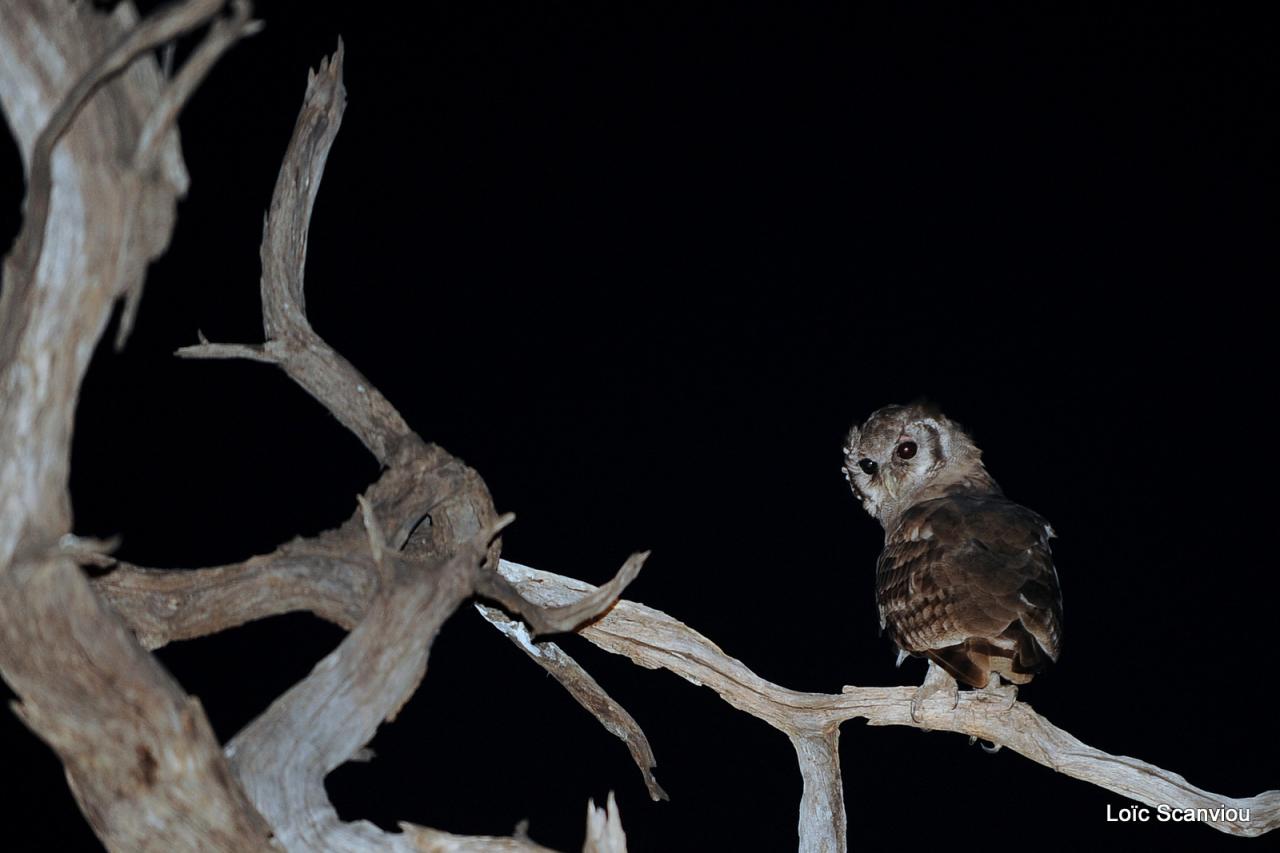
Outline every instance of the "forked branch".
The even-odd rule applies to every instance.
[[[663,668],[717,692],[729,704],[770,724],[790,737],[796,747],[805,784],[800,819],[801,850],[846,850],[836,732],[843,721],[862,717],[871,725],[898,725],[964,734],[1010,749],[1066,775],[1085,781],[1146,804],[1210,810],[1205,823],[1231,835],[1256,836],[1280,827],[1280,790],[1267,791],[1250,798],[1230,798],[1200,789],[1177,774],[1134,758],[1111,755],[1085,744],[1037,714],[1028,704],[1019,701],[1007,711],[1000,702],[985,701],[981,693],[963,692],[954,710],[941,700],[924,704],[921,722],[911,719],[911,687],[872,688],[848,687],[839,695],[805,693],[789,690],[764,680],[702,635],[664,613],[623,599],[605,616],[578,632],[593,644],[649,668]],[[546,606],[563,606],[593,592],[595,587],[577,580],[503,561],[499,570],[524,597]],[[484,609],[481,613],[505,633],[505,626]],[[1246,811],[1247,821],[1232,816]]]
[[[262,303],[266,341],[260,350],[203,343],[179,352],[188,357],[248,356],[277,364],[360,438],[387,470],[361,499],[359,511],[342,527],[306,545],[329,550],[328,567],[358,568],[366,584],[373,575],[378,590],[346,639],[308,677],[288,691],[226,747],[233,768],[250,798],[288,849],[410,849],[428,830],[410,827],[393,836],[365,822],[343,823],[328,801],[323,777],[361,750],[384,720],[393,719],[424,676],[432,641],[446,619],[468,596],[489,591],[500,546],[496,535],[511,517],[498,518],[481,477],[444,451],[421,440],[377,389],[313,330],[306,316],[303,286],[309,220],[327,156],[340,124],[345,101],[342,73],[342,43],[335,54],[309,76],[306,95],[276,185],[262,241]],[[510,594],[501,602],[550,627],[572,616],[575,624],[598,616],[617,596],[608,592],[587,603],[547,610]],[[639,569],[637,563],[615,585],[619,592]]]
[[[273,200],[262,247],[265,344],[260,348],[210,346],[189,355],[256,357],[279,365],[358,435],[386,468],[346,525],[310,540],[299,540],[264,558],[203,572],[174,573],[114,565],[104,544],[78,540],[68,531],[66,476],[76,391],[113,300],[128,293],[125,331],[140,293],[145,265],[165,248],[186,178],[172,125],[179,108],[222,51],[255,28],[244,0],[221,19],[222,0],[192,0],[167,6],[139,23],[126,2],[111,17],[59,0],[20,0],[0,6],[0,94],[28,168],[29,194],[23,231],[7,261],[0,305],[0,464],[6,486],[0,498],[0,668],[21,699],[14,711],[58,751],[77,799],[99,837],[113,850],[417,849],[430,842],[416,827],[391,835],[367,823],[339,821],[322,788],[324,775],[357,753],[384,719],[392,719],[422,678],[433,637],[446,618],[497,564],[499,523],[480,475],[412,432],[388,401],[309,328],[302,298],[306,230],[319,181],[342,112],[341,49],[313,75]],[[212,632],[297,605],[353,628],[340,647],[221,750],[201,709],[130,635],[120,615],[147,646]],[[211,26],[175,78],[163,79],[148,51],[205,22]],[[589,810],[587,850],[626,849],[613,801],[605,811]],[[541,622],[593,618],[612,601],[552,610]],[[526,838],[451,840],[450,845],[537,849]],[[93,590],[75,562],[117,569],[93,583],[118,609],[113,612]],[[293,583],[307,590],[302,601],[281,593]],[[537,606],[507,600],[537,620]]]

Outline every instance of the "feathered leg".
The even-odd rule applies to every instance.
[[[1005,706],[1000,710],[1009,711],[1017,701],[1018,687],[1013,683],[1002,683],[1001,676],[996,672],[991,672],[989,678],[987,686],[976,692],[979,701],[990,702],[1001,702]]]
[[[952,710],[958,705],[958,685],[955,679],[943,669],[930,660],[924,682],[914,693],[911,703],[911,715],[913,720],[918,723],[922,721],[919,713],[922,705],[934,694],[941,691],[950,697]]]

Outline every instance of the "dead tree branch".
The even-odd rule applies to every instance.
[[[642,774],[649,794],[654,801],[669,800],[669,796],[658,783],[652,771],[657,762],[648,739],[633,717],[607,693],[585,669],[553,642],[534,642],[529,628],[524,622],[511,619],[495,608],[478,605],[482,615],[551,675],[587,710],[609,731],[625,743]]]
[[[188,183],[172,121],[184,93],[169,88],[147,50],[208,22],[224,4],[207,0],[175,4],[140,22],[127,4],[108,17],[83,4],[22,0],[0,6],[0,99],[27,169],[28,193],[24,226],[5,264],[0,309],[0,495],[0,672],[21,700],[13,707],[26,724],[58,753],[77,801],[99,837],[112,849],[268,850],[270,830],[237,786],[199,705],[141,648],[58,545],[71,524],[67,491],[71,428],[81,379],[115,298],[140,288],[144,268],[168,246],[176,203]],[[202,55],[221,49],[250,29],[246,14],[237,14],[230,32],[223,28]]]
[[[622,599],[603,617],[580,630],[582,636],[605,650],[622,655],[647,668],[665,668],[700,686],[710,687],[731,705],[761,719],[788,735],[795,747],[805,785],[800,814],[801,850],[841,850],[845,849],[844,809],[838,754],[838,726],[847,719],[863,718],[871,725],[899,725],[964,734],[1009,748],[1057,771],[1149,805],[1164,803],[1178,807],[1250,809],[1251,821],[1209,820],[1210,824],[1224,832],[1247,836],[1260,835],[1280,826],[1280,791],[1270,791],[1251,798],[1229,798],[1195,787],[1178,775],[1133,758],[1110,755],[1085,744],[1038,715],[1027,703],[1019,702],[1009,711],[977,694],[964,692],[954,711],[941,700],[925,704],[920,724],[912,719],[909,708],[914,688],[847,688],[839,695],[801,693],[767,682],[689,627],[656,610]],[[593,593],[597,588],[573,579],[502,561],[499,571],[525,599],[551,606],[565,606]],[[477,605],[482,615],[548,670],[581,668],[570,659],[560,662],[561,651],[553,643],[535,642],[526,626],[491,607]],[[572,677],[560,681],[611,730],[631,746],[633,735],[644,738],[637,727],[606,722],[614,711],[599,714],[593,707],[598,700],[577,697]],[[291,604],[320,613],[328,592],[315,590],[313,608],[303,580],[290,593]],[[641,754],[632,753],[643,770],[654,765],[646,740]],[[189,572],[160,572],[176,581]],[[127,607],[122,614],[129,618],[137,609]]]
[[[323,167],[342,114],[341,49],[313,75],[271,204],[262,247],[265,344],[258,348],[222,345],[192,348],[186,356],[248,356],[278,364],[360,438],[386,468],[343,527],[241,565],[179,574],[124,567],[97,581],[98,597],[75,563],[111,566],[102,546],[71,537],[66,489],[70,430],[79,383],[114,300],[124,295],[136,306],[146,264],[167,247],[175,203],[187,184],[173,123],[182,104],[225,48],[254,29],[247,2],[234,2],[230,17],[215,20],[178,75],[166,82],[148,51],[220,14],[223,0],[197,0],[171,5],[139,23],[126,3],[108,18],[81,4],[26,0],[0,10],[0,95],[27,165],[29,192],[25,225],[5,264],[0,333],[0,469],[6,484],[0,515],[0,670],[22,700],[14,710],[60,754],[77,800],[99,837],[111,850],[413,849],[444,842],[421,827],[390,835],[365,822],[341,823],[323,791],[324,775],[359,752],[384,719],[391,719],[418,686],[438,627],[496,566],[501,525],[480,475],[412,432],[392,405],[308,326],[302,292],[307,228]],[[128,613],[137,636],[149,646],[224,629],[298,604],[353,628],[342,644],[221,751],[200,708],[136,641],[117,614]],[[503,601],[543,626],[591,620],[613,603],[608,594],[547,613],[508,595]],[[605,812],[589,810],[587,850],[626,849],[613,801]],[[537,850],[527,839],[453,839],[452,846]],[[611,588],[620,591],[640,567],[637,559]],[[291,600],[287,590],[301,585],[306,599]]]
[[[564,605],[544,606],[531,604],[498,572],[482,575],[477,585],[477,593],[500,604],[521,617],[535,635],[541,635],[571,631],[598,617],[610,607],[639,572],[650,553],[642,552],[631,556],[611,581],[578,600]]]
[[[92,562],[113,569],[92,582],[97,592],[125,618],[141,644],[148,649],[158,649],[169,642],[209,635],[269,616],[305,610],[347,629],[353,628],[368,609],[377,590],[377,579],[370,559],[345,552],[345,526],[316,537],[287,544],[271,554],[230,565],[205,568],[198,571],[146,569],[108,559],[96,559]]]
[[[310,75],[304,101],[274,192],[262,242],[262,294],[266,356],[352,430],[387,469],[360,502],[360,511],[340,529],[309,544],[326,547],[339,562],[363,551],[369,562],[359,561],[366,579],[373,568],[378,592],[341,645],[226,746],[236,776],[286,849],[413,849],[412,834],[389,835],[368,822],[340,822],[324,791],[323,777],[361,750],[384,720],[392,720],[423,678],[432,641],[447,617],[471,594],[486,594],[498,554],[497,532],[507,521],[497,517],[481,477],[441,449],[420,440],[385,397],[316,334],[307,321],[303,289],[308,223],[328,152],[337,133],[345,103],[341,42],[336,54]],[[516,597],[503,602],[550,626],[564,616],[560,607],[546,613]],[[236,357],[244,352],[202,343],[179,352],[186,357]],[[598,616],[617,595],[567,609],[577,623]],[[620,573],[619,592],[638,571],[638,564]]]
[[[340,40],[336,54],[309,75],[306,96],[273,194],[261,248],[262,272],[261,287],[265,343],[259,356],[217,345],[203,344],[180,349],[178,355],[189,358],[263,357],[281,366],[292,379],[325,406],[342,423],[356,435],[383,465],[390,465],[396,452],[405,446],[422,443],[394,408],[353,366],[324,342],[311,326],[306,316],[304,282],[308,225],[329,152],[340,126],[346,99],[341,77],[344,49]]]
[[[803,693],[782,688],[763,679],[700,634],[663,612],[622,599],[608,614],[578,632],[593,644],[648,668],[665,668],[700,686],[710,687],[731,705],[766,722],[788,735],[796,748],[804,780],[800,822],[801,851],[845,850],[845,822],[837,744],[838,726],[847,719],[863,718],[871,725],[899,725],[964,734],[1008,748],[1050,768],[1146,804],[1190,808],[1250,810],[1250,821],[1212,818],[1206,822],[1229,835],[1258,836],[1280,826],[1280,789],[1249,798],[1230,798],[1199,789],[1179,775],[1134,758],[1110,755],[1087,745],[1038,715],[1028,704],[1019,701],[1009,710],[975,692],[962,692],[954,710],[940,697],[926,704],[919,724],[912,719],[910,708],[914,687],[870,688],[846,687],[840,695]],[[595,591],[591,585],[503,560],[499,570],[526,599],[547,606],[563,606]],[[503,619],[483,610],[482,614],[506,633]]]

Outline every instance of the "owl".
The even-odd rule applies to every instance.
[[[962,428],[928,406],[893,406],[875,411],[863,426],[853,426],[844,449],[844,472],[855,497],[885,530],[885,543],[876,566],[876,594],[881,624],[899,649],[898,664],[908,655],[929,658],[929,674],[912,702],[912,716],[918,720],[919,705],[940,688],[957,697],[957,681],[978,689],[999,689],[1001,677],[1015,685],[1025,683],[1059,656],[1062,638],[1062,600],[1048,541],[1055,534],[1043,517],[1006,498],[981,461],[981,452]]]

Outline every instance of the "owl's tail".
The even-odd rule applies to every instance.
[[[955,645],[927,651],[926,655],[960,682],[979,689],[987,687],[991,672],[999,673],[1005,680],[1015,684],[1027,683],[1048,665],[1050,659],[1033,636],[1015,621],[997,639],[972,638]]]

